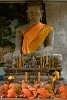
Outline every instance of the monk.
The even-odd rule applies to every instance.
[[[26,84],[24,80],[22,80],[22,87],[21,85],[22,89],[27,87],[28,86],[27,82]]]
[[[45,88],[41,87],[40,86],[37,90],[38,97],[43,99],[48,98],[50,98],[50,94]]]
[[[20,96],[20,97],[33,99],[34,98],[37,96],[37,93],[35,88],[30,85],[24,82],[26,81],[22,80],[22,90]]]
[[[64,85],[63,85],[58,88],[59,94],[59,98],[67,99],[67,84],[66,86]]]

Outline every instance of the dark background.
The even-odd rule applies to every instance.
[[[15,26],[15,29],[19,26],[23,25],[29,22],[29,20],[28,20],[26,12],[27,6],[28,3],[32,3],[30,2],[27,2],[23,3],[0,3],[0,39],[1,43],[0,41],[0,46],[5,46],[12,45],[16,45],[14,44],[10,41],[10,38],[13,39],[11,38],[16,38],[14,37],[16,36],[12,37],[12,32],[10,27],[11,23],[12,20],[13,22],[15,18],[16,20],[17,18],[18,22],[17,26]],[[42,20],[41,22],[46,23],[46,15],[45,8],[45,4],[46,3],[40,2],[42,6],[43,11],[43,15]],[[3,38],[3,37],[7,37],[7,38]],[[9,39],[7,39],[8,37]]]

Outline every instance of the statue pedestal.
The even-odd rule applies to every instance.
[[[40,77],[43,73],[44,77],[46,72],[46,75],[51,72],[53,71],[54,73],[55,70],[59,70],[57,71],[61,72],[62,68],[60,67],[56,69],[54,68],[22,68],[24,67],[18,68],[9,68],[5,67],[4,70],[7,76],[7,73],[9,77],[10,73],[12,75],[25,75],[25,80],[28,81],[28,73],[32,72],[30,73],[32,74],[36,72],[38,75],[37,77],[39,82],[40,82]]]

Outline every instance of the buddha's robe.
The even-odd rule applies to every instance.
[[[35,24],[30,27],[30,28],[25,31],[24,36],[22,47],[22,53],[24,54],[28,54],[37,50],[37,49],[46,38],[53,28],[53,27],[47,25],[40,22],[39,22]]]

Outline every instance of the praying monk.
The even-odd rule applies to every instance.
[[[31,53],[35,52],[33,53],[36,54],[38,56],[44,56],[46,55],[46,51],[48,51],[48,55],[49,53],[50,55],[53,49],[54,41],[54,36],[53,27],[49,25],[44,24],[40,22],[42,19],[43,12],[42,7],[42,5],[38,3],[30,3],[29,5],[28,3],[28,8],[26,12],[27,12],[27,16],[29,20],[29,23],[25,25],[21,26],[16,29],[16,45],[15,50],[13,54],[13,57],[18,57],[18,56],[21,51],[23,55],[33,54]],[[62,55],[60,54],[52,54],[52,58],[53,57],[57,59],[58,63],[61,63],[62,61]]]

